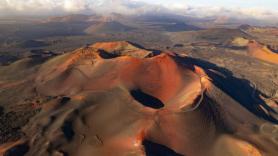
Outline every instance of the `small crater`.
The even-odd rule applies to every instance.
[[[57,156],[68,156],[70,155],[66,152],[62,151],[55,151],[54,155]]]
[[[14,147],[5,152],[3,156],[23,156],[29,151],[29,147],[27,143],[23,144],[21,144]]]
[[[277,144],[278,144],[278,136],[273,136],[275,137],[272,137],[273,142]]]
[[[62,130],[67,140],[70,141],[72,140],[75,134],[75,133],[72,126],[73,126],[71,121],[65,121],[62,127]]]
[[[104,59],[112,59],[117,57],[120,56],[112,53],[109,53],[103,50],[99,50],[99,56]]]
[[[175,152],[175,151],[167,147],[166,146],[151,142],[152,141],[144,140],[142,144],[143,144],[144,148],[145,148],[146,156],[184,156],[180,154]]]
[[[4,107],[0,106],[0,116],[4,115]]]
[[[61,107],[62,106],[69,102],[71,99],[72,98],[67,97],[63,97],[60,102]]]
[[[267,134],[271,134],[275,132],[276,128],[275,126],[269,123],[265,123],[261,125],[261,129],[262,133]]]
[[[138,89],[136,90],[131,90],[130,93],[136,101],[137,101],[143,105],[147,107],[150,107],[155,109],[159,109],[165,106],[164,105],[158,98],[157,98],[145,93]]]

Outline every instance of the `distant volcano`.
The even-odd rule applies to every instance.
[[[201,29],[195,26],[186,24],[181,22],[176,22],[178,23],[173,23],[163,26],[164,29],[169,32],[175,32],[184,31],[188,31],[201,30]]]
[[[271,51],[268,47],[263,45],[259,43],[254,40],[251,40],[248,45],[248,53],[249,55],[258,59],[266,61],[272,63],[278,64],[278,54],[274,52]]]
[[[115,21],[106,21],[104,22],[99,23],[95,24],[94,24],[86,29],[85,32],[85,33],[89,34],[100,33],[109,33],[122,32],[126,32],[136,29],[131,27],[130,27],[123,24],[119,22]]]

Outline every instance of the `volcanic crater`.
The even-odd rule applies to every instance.
[[[274,156],[277,151],[277,143],[269,136],[254,128],[269,123],[272,128],[271,121],[267,121],[249,111],[214,84],[215,79],[208,74],[209,70],[204,69],[174,53],[164,52],[158,54],[125,41],[119,42],[104,42],[86,46],[72,52],[50,58],[40,65],[35,74],[30,76],[26,81],[14,84],[17,85],[26,85],[36,92],[36,97],[49,97],[48,101],[38,105],[39,112],[33,117],[29,121],[21,130],[24,135],[15,141],[2,145],[0,151],[4,156],[21,155],[32,156],[36,155],[71,156],[112,155],[116,156],[131,155],[157,155],[216,156],[229,155],[244,156],[248,155],[257,156]],[[8,89],[15,86],[6,85]],[[184,59],[183,63],[179,61]]]

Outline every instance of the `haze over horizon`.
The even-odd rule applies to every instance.
[[[101,14],[118,13],[131,15],[135,15],[147,13],[174,13],[184,15],[200,17],[223,16],[241,18],[252,18],[262,20],[274,20],[278,15],[278,1],[274,0],[267,0],[263,1],[257,0],[227,0],[223,1],[217,0],[175,0],[171,1],[165,0],[154,0],[150,1],[146,0],[2,0],[0,3],[0,13],[2,17],[33,15],[38,16],[53,15],[51,16],[82,13],[88,14],[97,13]]]

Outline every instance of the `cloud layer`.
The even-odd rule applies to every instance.
[[[47,15],[73,13],[109,13],[114,12],[126,14],[133,14],[147,7],[149,8],[151,5],[137,1],[131,0],[0,0],[0,13],[6,16],[10,14],[29,15]]]
[[[188,6],[183,3],[183,5],[181,5],[174,3],[173,4],[169,3],[166,5],[152,4],[138,0],[0,0],[0,15],[4,16],[21,15],[60,15],[72,13],[98,13],[102,14],[116,12],[114,13],[129,14],[159,13],[171,12],[186,15],[201,17],[221,16],[241,18],[251,18],[263,20],[275,20],[278,16],[278,11],[274,10],[268,10],[260,8],[235,8],[213,7],[204,6],[200,7]]]
[[[234,8],[214,7],[206,7],[202,6],[204,7],[189,7],[184,13],[188,15],[200,17],[206,17],[221,16],[232,17],[242,19],[251,18],[261,20],[277,20],[278,15],[278,11],[272,10],[268,10],[264,8],[258,8],[260,7],[252,8]]]

